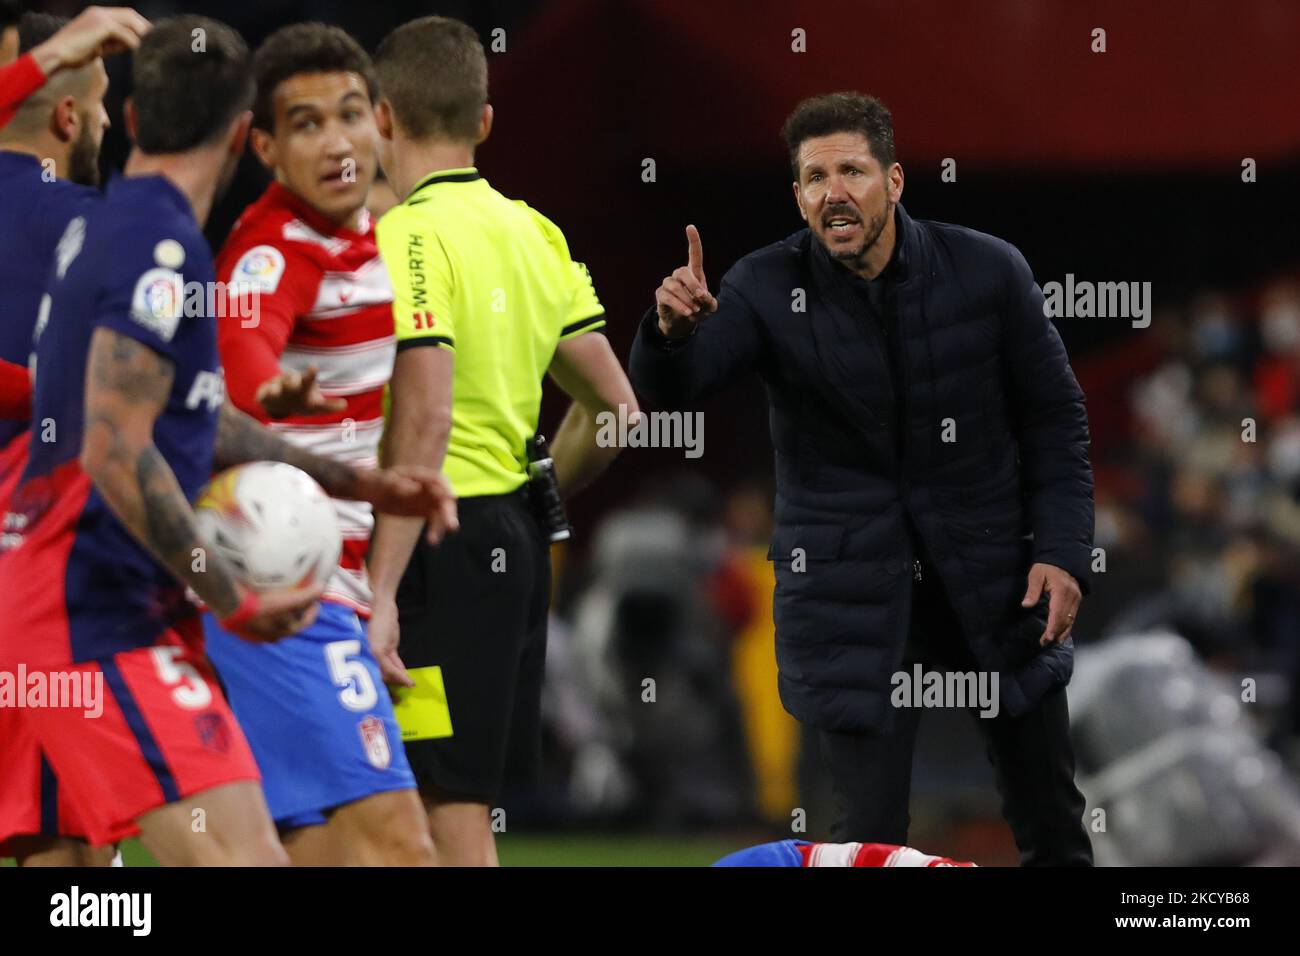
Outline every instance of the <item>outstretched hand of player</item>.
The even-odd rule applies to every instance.
[[[430,544],[437,544],[447,532],[453,532],[459,529],[455,494],[445,476],[437,470],[415,465],[399,465],[387,469],[364,471],[359,474],[357,499],[370,502],[377,511],[398,516],[421,517],[427,520],[426,536]]]
[[[83,11],[47,40],[33,48],[32,54],[47,77],[60,69],[68,69],[80,67],[96,58],[138,48],[141,39],[151,28],[150,22],[136,11],[125,7],[102,7],[92,6]]]
[[[396,604],[390,599],[384,599],[376,595],[367,629],[370,648],[379,665],[384,683],[412,687],[416,684],[408,672],[398,653],[400,637]]]
[[[665,278],[656,292],[656,306],[660,330],[667,338],[681,338],[689,334],[697,322],[717,310],[717,301],[709,292],[703,268],[702,244],[699,233],[694,225],[687,225],[686,232],[688,247],[688,263]]]
[[[241,603],[232,613],[221,619],[222,626],[227,630],[250,642],[259,643],[272,642],[299,632],[315,621],[319,608],[319,601],[324,589],[323,583],[304,588],[280,589],[255,593],[240,587]]]
[[[261,384],[255,394],[255,399],[272,419],[281,419],[291,416],[311,416],[344,411],[347,406],[346,400],[339,398],[325,398],[317,381],[318,369],[313,364],[304,372],[287,370]]]

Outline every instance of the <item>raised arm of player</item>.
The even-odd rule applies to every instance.
[[[104,326],[94,330],[87,363],[84,436],[80,462],[102,496],[124,526],[180,580],[189,586],[223,619],[238,618],[238,631],[253,639],[272,640],[298,631],[314,618],[320,589],[264,593],[255,597],[243,591],[215,551],[206,554],[204,563],[196,564],[193,557],[201,545],[192,510],[172,470],[152,440],[155,423],[168,401],[174,377],[173,361],[140,342]]]
[[[0,127],[6,126],[23,102],[46,82],[46,78],[34,57],[29,53],[12,62],[0,67]]]
[[[128,8],[89,7],[48,40],[34,48],[27,54],[0,70],[0,126],[5,125],[25,99],[43,85],[47,79],[60,69],[80,66],[96,57],[136,48],[151,25],[143,16]]]
[[[92,6],[84,10],[46,41],[32,49],[32,56],[47,78],[59,69],[79,67],[99,57],[135,49],[151,27],[150,21],[134,10],[126,7],[102,7]]]
[[[600,426],[598,417],[603,411],[617,415],[622,405],[630,424],[640,412],[632,387],[605,335],[592,332],[560,342],[549,370],[552,379],[574,400],[560,426],[551,447],[561,494],[568,497],[585,488],[611,464],[621,450],[615,443],[603,447],[596,441]]]

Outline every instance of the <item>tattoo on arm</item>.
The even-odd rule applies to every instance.
[[[133,338],[107,330],[97,330],[93,337],[88,360],[91,383],[95,388],[114,393],[114,397],[127,404],[151,403],[161,409],[167,401],[174,378],[174,367],[172,362]]]
[[[195,525],[193,512],[171,469],[151,439],[153,428],[170,395],[175,370],[171,361],[133,338],[103,328],[95,330],[88,359],[85,425],[81,463],[117,517],[178,579],[192,587],[219,616],[230,613],[238,604],[238,593],[229,570],[215,553],[208,552],[196,571],[195,549],[203,547]]]
[[[264,427],[254,419],[227,402],[222,406],[215,452],[216,468],[225,468],[248,462],[264,460],[282,462],[293,465],[310,475],[331,497],[342,498],[354,497],[358,476],[357,470],[349,464],[315,454],[291,444]]]
[[[144,498],[148,543],[152,550],[221,616],[232,612],[239,605],[239,597],[234,582],[217,553],[208,550],[198,536],[193,513],[180,488],[172,471],[156,447],[151,445],[140,454],[136,467],[139,486]],[[204,560],[199,571],[194,570],[196,548],[204,548]]]

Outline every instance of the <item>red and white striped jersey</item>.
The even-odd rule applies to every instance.
[[[336,226],[279,183],[273,183],[239,219],[217,258],[217,277],[230,288],[231,304],[218,323],[220,348],[230,401],[296,445],[363,467],[375,467],[383,422],[383,391],[390,378],[395,354],[391,285],[375,243],[373,224],[365,210],[357,231]],[[344,541],[339,569],[327,585],[324,597],[368,614],[371,597],[363,563],[374,521],[368,503],[334,500]],[[319,369],[318,383],[325,397],[344,397],[348,406],[343,412],[270,421],[254,397],[258,386],[284,369],[305,370],[313,364]]]
[[[797,843],[796,848],[803,857],[805,867],[918,867],[925,868],[948,867],[975,867],[974,863],[926,854],[911,847],[885,844],[852,842],[848,843]]]

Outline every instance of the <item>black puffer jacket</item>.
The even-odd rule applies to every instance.
[[[770,554],[776,565],[775,619],[781,697],[793,716],[814,726],[845,731],[885,727],[892,717],[890,676],[899,668],[909,622],[914,550],[903,509],[910,515],[982,669],[1000,671],[1001,707],[1016,714],[1072,673],[1073,645],[1038,649],[1046,609],[1020,609],[1029,563],[1044,562],[1064,568],[1088,591],[1094,517],[1085,401],[1056,330],[1044,313],[1042,293],[1022,255],[1005,241],[955,225],[911,220],[899,205],[897,313],[901,388],[893,387],[880,325],[868,320],[845,272],[806,230],[742,258],[723,278],[718,310],[688,339],[668,344],[649,311],[638,332],[630,359],[631,380],[648,403],[665,409],[688,406],[749,370],[758,371],[767,388],[776,463],[776,525]]]

